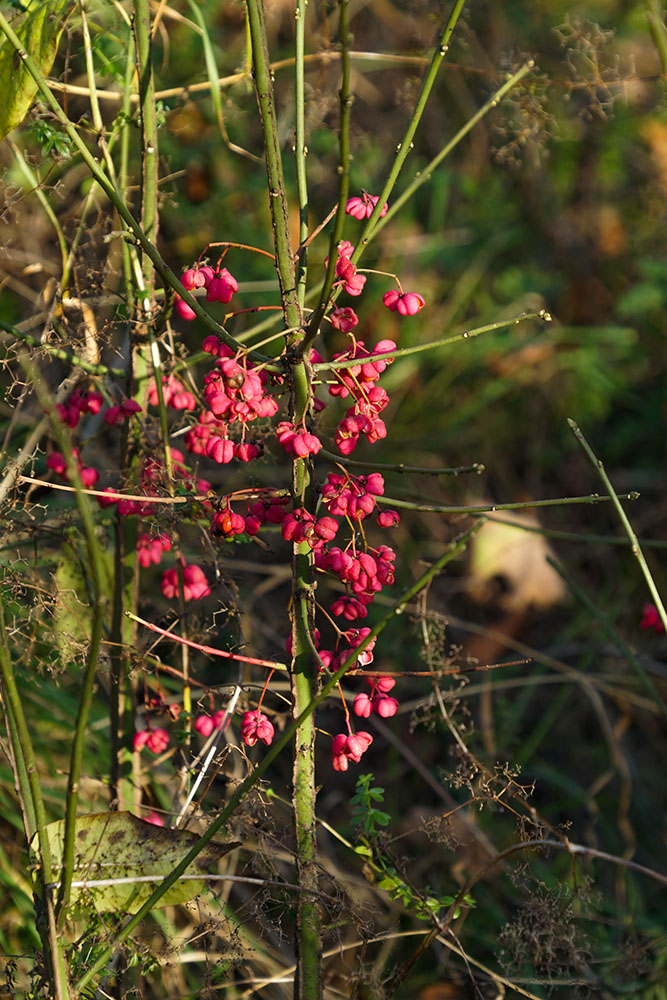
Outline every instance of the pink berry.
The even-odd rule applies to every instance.
[[[208,715],[204,714],[197,717],[194,724],[195,730],[206,739],[211,733],[215,727],[214,719]]]

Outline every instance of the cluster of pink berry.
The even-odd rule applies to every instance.
[[[329,610],[336,617],[341,616],[350,622],[367,616],[367,607],[385,585],[391,585],[394,581],[394,572],[395,552],[388,546],[382,545],[375,549],[371,548],[357,555],[336,547],[326,550],[322,548],[315,551],[315,565],[318,570],[331,573],[346,585],[346,594],[336,599]]]
[[[386,367],[393,361],[392,357],[365,362],[361,359],[370,355],[363,342],[355,340],[348,350],[334,355],[334,361],[358,360],[359,363],[346,368],[333,369],[338,383],[329,386],[329,395],[344,399],[350,396],[355,400],[340,422],[335,433],[335,442],[343,455],[348,455],[355,449],[361,435],[365,436],[370,445],[387,436],[386,427],[379,415],[388,405],[389,397],[384,389],[375,384]],[[383,340],[376,345],[374,353],[388,353],[397,348],[392,340]]]
[[[161,561],[163,552],[171,550],[171,541],[168,535],[162,533],[155,536],[152,536],[146,533],[143,533],[138,536],[136,543],[137,558],[140,564],[143,568],[148,568],[152,563],[158,565]]]
[[[69,396],[64,404],[57,404],[57,411],[62,421],[72,429],[76,427],[82,415],[88,413],[95,414],[99,413],[104,401],[102,394],[96,391],[82,392],[74,390]]]
[[[395,686],[395,680],[387,675],[366,678],[371,690],[370,695],[365,692],[360,692],[356,697],[354,703],[354,711],[357,716],[367,719],[374,711],[383,718],[393,717],[398,709],[398,700],[386,694]]]
[[[354,476],[348,473],[340,475],[329,472],[327,482],[322,488],[321,493],[325,506],[331,515],[346,517],[360,521],[373,512],[377,504],[377,497],[384,495],[384,480],[380,473],[374,473],[368,476]],[[394,514],[398,520],[397,512],[386,512]],[[392,520],[392,524],[399,521]]]
[[[140,751],[145,745],[147,749],[156,754],[162,753],[168,747],[170,740],[169,733],[163,728],[160,727],[156,728],[148,728],[137,732],[134,737],[133,744],[134,751]]]
[[[345,590],[330,604],[330,614],[348,625],[347,631],[338,630],[334,649],[318,649],[319,663],[333,673],[370,634],[370,629],[349,627],[367,617],[369,605],[384,587],[393,583],[396,554],[388,545],[370,546],[360,523],[373,515],[382,530],[400,523],[397,511],[377,509],[386,488],[381,474],[359,475],[329,473],[319,493],[326,513],[319,517],[274,489],[258,490],[243,512],[232,509],[233,494],[211,504],[208,499],[211,485],[189,466],[180,450],[170,449],[173,471],[180,489],[206,499],[193,506],[193,517],[207,519],[212,537],[228,540],[240,535],[256,536],[264,526],[280,526],[283,540],[309,546],[316,572],[332,576]],[[213,368],[204,376],[201,395],[173,374],[163,374],[160,394],[156,382],[148,383],[147,405],[158,406],[160,395],[169,409],[192,414],[184,439],[188,453],[221,464],[252,461],[263,454],[266,435],[260,429],[251,440],[253,422],[274,418],[279,410],[278,397],[283,378],[228,347],[219,337],[209,335],[203,340],[202,349],[213,357]],[[390,400],[379,379],[393,359],[396,342],[384,338],[371,349],[353,336],[359,320],[353,308],[331,305],[327,316],[333,328],[349,338],[349,348],[334,355],[334,362],[350,362],[347,367],[331,369],[335,380],[328,388],[331,399],[348,400],[346,412],[335,429],[334,440],[341,454],[349,455],[363,436],[372,445],[388,434],[382,415]],[[150,499],[163,496],[168,485],[164,463],[153,456],[142,463],[135,497],[99,496],[100,506],[116,505],[121,516],[154,517],[159,509]],[[204,599],[212,591],[203,569],[180,558],[180,563],[161,573],[161,592],[168,601]],[[188,292],[205,289],[207,301],[228,304],[239,288],[235,277],[218,262],[217,266],[196,265],[185,270],[180,281]],[[305,419],[282,419],[274,429],[280,447],[298,460],[319,454],[322,440]],[[399,702],[388,694],[394,686],[393,678],[378,675],[369,678],[370,691],[357,694],[353,711],[363,719],[374,713],[386,719],[396,713]],[[344,240],[337,247],[334,289],[358,298],[366,289],[368,278],[352,263],[353,245]],[[341,772],[359,760],[373,740],[368,732],[352,733],[348,720],[348,733],[333,738],[333,767]],[[258,707],[242,714],[241,737],[247,746],[272,743],[275,727],[261,710],[261,697]],[[137,559],[144,570],[160,563],[164,553],[172,549],[168,534],[142,532],[137,539]],[[75,427],[82,413],[99,413],[103,404],[102,394],[76,392],[59,411],[67,425]],[[397,278],[398,289],[384,293],[383,304],[399,316],[414,316],[424,307],[424,298],[415,292],[404,293]],[[149,726],[135,735],[135,748],[161,753],[170,742],[167,730]],[[365,192],[347,201],[346,214],[360,221],[370,217],[379,199]],[[124,400],[108,408],[103,420],[112,427],[142,411],[134,400]],[[224,723],[224,712],[198,715],[194,729],[205,738]],[[65,459],[55,451],[48,458],[49,469],[66,477]],[[184,320],[193,320],[197,314],[177,295],[174,310]],[[357,657],[358,668],[372,663],[374,642]],[[81,468],[86,487],[97,483],[97,470]],[[343,527],[348,524],[352,535],[344,542],[338,538]],[[313,350],[310,361],[318,363],[323,359]],[[316,412],[324,408],[322,400],[313,401]]]
[[[230,302],[233,295],[238,289],[238,283],[226,268],[221,268],[214,269],[207,265],[187,269],[182,276],[181,281],[185,290],[192,291],[199,288],[206,288],[206,299],[210,302],[216,301],[226,304]],[[175,308],[179,316],[185,320],[193,320],[197,315],[191,308],[180,296],[175,295]]]
[[[93,489],[99,478],[99,473],[95,468],[83,466],[80,461],[78,449],[74,448],[72,451],[72,457],[78,468],[82,483],[85,489]],[[59,451],[52,451],[47,458],[47,467],[57,475],[67,481],[69,478],[65,457]]]
[[[202,569],[197,564],[188,564],[182,561],[183,595],[185,601],[198,600],[208,596],[211,592],[206,576]],[[172,567],[164,572],[162,576],[161,589],[163,596],[168,600],[175,600],[179,598],[180,586],[178,567]]]
[[[373,742],[373,737],[367,731],[358,731],[354,733],[341,733],[333,737],[332,746],[332,763],[335,771],[348,771],[350,762],[359,763],[363,754]]]
[[[241,737],[246,745],[253,747],[258,740],[269,746],[273,740],[275,732],[274,727],[266,715],[261,712],[259,709],[246,711],[243,715],[241,721]],[[195,728],[204,738],[208,738],[213,731],[223,725],[227,714],[222,711],[216,711],[212,717],[206,714],[198,716],[195,722]]]
[[[343,241],[338,246],[338,255],[335,268],[336,279],[335,285],[341,287],[346,293],[355,297],[361,295],[367,280],[366,275],[360,273],[350,259],[354,251],[352,244],[347,241]]]
[[[165,404],[176,410],[190,411],[196,408],[197,403],[194,394],[185,388],[182,382],[174,375],[162,376],[162,391]],[[158,406],[159,402],[158,390],[154,378],[148,384],[148,402],[154,406]]]

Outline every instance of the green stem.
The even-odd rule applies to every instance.
[[[298,259],[296,272],[297,290],[297,298],[299,309],[303,309],[305,301],[307,274],[307,249],[304,245],[309,233],[308,218],[308,197],[306,163],[307,152],[305,130],[305,26],[307,6],[307,0],[298,0],[295,11],[296,25],[295,52],[295,147],[296,181],[300,220],[299,240],[302,251]]]
[[[297,903],[297,926],[296,935],[297,969],[294,995],[301,1000],[315,1000],[321,995],[319,910],[310,892],[317,888],[315,805],[315,733],[313,720],[306,707],[311,703],[315,682],[309,640],[314,618],[313,569],[308,545],[302,544],[294,548],[292,576],[293,619],[292,624],[292,682],[293,714],[299,722],[293,723],[294,749],[294,806],[298,884],[309,892],[300,893]],[[275,253],[285,325],[294,345],[303,340],[301,304],[305,296],[305,269],[300,263],[301,301],[295,285],[295,261],[290,247],[288,208],[279,145],[273,86],[270,68],[262,0],[246,0],[253,59],[253,73],[263,135]],[[291,410],[294,421],[303,421],[310,416],[312,401],[310,371],[305,361],[299,359],[292,363],[292,389]],[[297,171],[302,233],[307,234],[307,197],[303,124],[303,95],[301,91],[301,106],[297,113]],[[308,459],[295,459],[293,466],[294,505],[308,509],[314,506],[311,463]],[[303,46],[303,23],[306,5],[300,0],[297,45]]]
[[[667,30],[664,20],[664,11],[660,0],[648,0],[647,6],[646,17],[649,25],[649,29],[659,56],[662,68],[663,75],[667,74]]]
[[[293,780],[293,803],[295,823],[296,848],[295,852],[299,885],[306,891],[298,896],[297,907],[295,1000],[316,1000],[322,993],[320,960],[321,948],[319,910],[316,898],[311,895],[318,887],[316,826],[315,733],[314,716],[306,713],[295,734]],[[292,604],[294,611],[292,626],[292,666],[291,681],[294,717],[302,716],[316,690],[316,673],[311,649],[314,620],[313,570],[309,545],[302,543],[294,547],[292,582]],[[312,460],[295,459],[293,469],[294,505],[313,511],[315,501],[312,485]],[[294,408],[298,414],[307,412],[311,404],[312,392],[305,365],[299,362],[294,370]]]
[[[408,466],[402,463],[393,464],[377,463],[371,463],[356,460],[330,452],[322,448],[318,454],[340,465],[359,468],[374,471],[391,471],[403,474],[421,474],[433,476],[447,475],[458,476],[462,474],[469,473],[480,475],[484,473],[486,467],[481,463],[474,463],[468,466],[445,468],[439,468]]]
[[[134,22],[136,57],[139,88],[142,137],[141,148],[142,159],[141,220],[143,231],[147,239],[155,246],[158,229],[158,146],[154,91],[149,0],[134,0]],[[153,263],[145,252],[142,264],[146,297],[143,302],[147,309],[152,309]]]
[[[493,517],[493,521],[521,531],[543,535],[544,537],[573,542],[577,544],[587,543],[626,547],[631,544],[627,538],[588,533],[573,532],[556,529],[548,529],[542,526]],[[644,548],[667,549],[667,541],[646,539],[642,539],[641,543]]]
[[[617,495],[606,472],[602,461],[597,458],[575,421],[568,418],[570,428],[587,455],[591,463],[598,473],[609,494],[607,499],[611,500],[616,510],[630,542],[632,553],[637,560],[654,602],[664,629],[667,631],[667,614],[661,597],[640,546],[639,541],[620,502],[621,497],[626,499],[625,495]],[[631,493],[630,498],[634,498]]]
[[[387,360],[419,353],[462,341],[470,340],[478,336],[529,320],[537,319],[547,323],[552,321],[552,317],[546,310],[542,309],[537,312],[525,313],[476,328],[466,330],[460,333],[426,343],[419,344],[409,347],[364,356],[363,361],[367,363],[377,360]],[[312,365],[313,372],[339,370],[359,365],[359,358],[343,360],[328,362],[319,362]]]
[[[19,732],[12,706],[5,696],[3,700],[13,764],[14,765],[16,790],[18,795],[22,812],[27,843],[29,844],[37,830],[37,823],[32,792]]]
[[[483,517],[447,548],[444,554],[409,587],[403,593],[366,637],[344,662],[335,674],[330,675],[323,683],[318,693],[312,698],[303,711],[283,732],[254,769],[235,790],[227,804],[196,843],[135,914],[120,928],[112,942],[103,951],[75,985],[78,992],[91,982],[97,973],[109,960],[118,946],[122,944],[146,915],[150,912],[168,890],[186,870],[217,832],[222,829],[250,789],[254,787],[280,753],[290,742],[305,719],[313,714],[347,672],[354,667],[360,655],[396,616],[402,614],[412,599],[432,581],[454,558],[462,553],[473,536],[484,523]]]
[[[594,504],[612,499],[598,494],[591,494],[586,496],[562,498],[472,506],[462,506],[438,505],[406,501],[385,496],[377,498],[378,504],[423,512],[449,514],[482,514],[505,510],[518,510],[537,507],[552,507],[586,503]],[[622,494],[621,498],[634,500],[639,498],[639,493],[633,492],[627,494]]]
[[[52,933],[47,916],[51,901],[48,886],[54,882],[50,847],[46,830],[47,823],[34,750],[17,685],[11,658],[9,639],[6,630],[4,614],[4,604],[0,596],[0,675],[2,679],[2,693],[12,720],[10,734],[15,761],[22,761],[21,771],[27,776],[28,788],[21,786],[21,794],[25,796],[26,810],[33,816],[37,834],[41,864],[37,875],[43,909],[38,906],[37,920],[43,945],[45,962],[51,976],[55,994],[58,999],[69,997],[61,939]],[[26,835],[30,840],[30,831],[26,828]],[[18,739],[14,743],[14,728]]]
[[[101,643],[107,599],[104,590],[104,567],[102,551],[96,531],[89,499],[84,491],[78,466],[73,458],[71,438],[68,429],[58,415],[53,398],[32,360],[26,357],[19,357],[20,363],[33,386],[39,402],[49,419],[52,431],[67,465],[68,477],[75,487],[76,502],[80,513],[91,573],[93,620],[86,665],[81,683],[81,692],[71,753],[67,789],[62,871],[56,911],[58,922],[62,921],[69,897],[74,867],[74,843],[77,802],[88,718],[92,703],[94,683]]]

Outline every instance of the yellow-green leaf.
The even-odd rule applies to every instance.
[[[127,812],[104,812],[78,817],[76,821],[74,875],[70,901],[71,915],[75,917],[91,909],[101,912],[135,913],[150,896],[160,881],[172,871],[199,838],[195,833],[158,827]],[[212,841],[206,846],[186,872],[162,897],[157,905],[161,907],[186,902],[204,889],[207,870],[223,855],[239,845],[235,843],[221,843]],[[54,877],[58,881],[61,873],[65,822],[57,821],[46,826]],[[31,842],[33,862],[37,861],[38,840],[36,835]]]
[[[59,647],[64,662],[68,663],[84,657],[90,633],[92,615],[90,605],[90,600],[82,567],[73,548],[65,542],[61,549],[57,568],[55,574],[55,606],[53,615],[54,635]]]
[[[74,5],[73,0],[27,0],[24,5],[28,12],[14,19],[11,26],[21,42],[24,49],[44,76],[49,74],[55,58],[62,29]],[[0,105],[0,139],[4,138],[8,133],[23,121],[37,93],[37,85],[13,46],[5,37],[0,47],[0,90],[3,96]]]

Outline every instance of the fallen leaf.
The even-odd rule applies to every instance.
[[[530,606],[540,609],[545,609],[562,600],[566,594],[566,588],[560,576],[547,562],[547,557],[554,557],[553,550],[543,536],[535,532],[522,530],[521,526],[538,529],[540,523],[531,514],[504,512],[497,517],[502,519],[502,523],[489,513],[488,520],[476,534],[470,547],[470,558],[468,591],[473,598],[481,602],[488,600],[492,592],[490,582],[497,577],[503,578],[509,587],[498,601],[506,611],[520,611]]]

